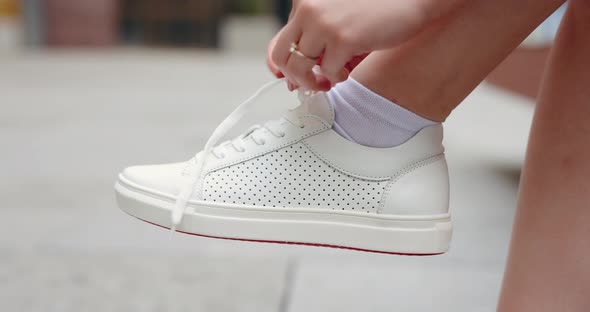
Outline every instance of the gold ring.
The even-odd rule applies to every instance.
[[[291,43],[291,45],[289,51],[291,54],[295,53],[295,54],[308,59],[312,61],[316,61],[320,58],[318,57],[311,57],[306,55],[300,51],[298,46],[297,43]]]

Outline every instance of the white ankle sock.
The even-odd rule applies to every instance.
[[[342,136],[359,144],[372,147],[393,147],[401,144],[408,140],[425,127],[437,124],[438,123],[424,118],[392,102],[368,89],[351,77],[345,81],[338,84],[327,93],[330,102],[333,106],[335,111],[335,120],[333,129]]]

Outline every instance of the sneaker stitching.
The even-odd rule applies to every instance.
[[[335,164],[329,160],[319,152],[312,147],[311,145],[304,141],[302,143],[312,151],[312,153],[325,162],[331,166],[347,174],[361,179],[370,180],[380,181],[390,178],[390,176],[363,176],[345,169],[340,166]]]

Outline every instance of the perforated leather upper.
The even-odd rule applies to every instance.
[[[212,172],[206,176],[203,191],[203,199],[209,201],[237,204],[277,207],[299,207],[322,208],[337,210],[352,210],[362,212],[376,212],[380,202],[386,183],[386,179],[376,180],[363,179],[351,176],[332,167],[316,156],[303,143],[297,143],[253,159]]]

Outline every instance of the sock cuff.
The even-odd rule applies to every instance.
[[[335,116],[333,130],[345,138],[359,144],[374,147],[391,147],[401,144],[409,139],[422,129],[438,123],[422,117],[390,101],[367,88],[352,78],[338,84],[327,93],[328,100],[334,106]]]
[[[424,118],[409,110],[385,98],[369,89],[351,77],[350,76],[347,80],[335,86],[335,92],[328,93],[335,93],[339,96],[341,101],[343,100],[361,114],[367,118],[380,123],[385,123],[411,131],[418,131],[423,128],[432,125],[437,124],[437,122]],[[337,103],[340,101],[332,101],[332,103]],[[416,126],[420,126],[420,129],[416,129]]]

